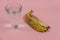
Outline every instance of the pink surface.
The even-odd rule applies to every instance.
[[[0,40],[60,40],[60,1],[58,0],[0,0]],[[23,17],[27,12],[31,10],[31,9],[35,12],[33,14],[35,15],[42,20],[52,28],[47,32],[43,33],[37,32],[32,29],[23,21]],[[22,10],[21,14],[13,15],[7,15],[6,11],[5,10],[5,5],[10,3],[20,3],[22,6],[23,7]],[[17,24],[15,23],[25,25],[16,30],[12,28],[9,28],[3,25],[7,24]]]

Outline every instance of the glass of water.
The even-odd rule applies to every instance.
[[[17,3],[13,3],[11,4],[12,3],[8,4],[5,6],[5,11],[6,9],[7,14],[13,14],[14,15],[20,13],[22,10],[22,5]]]

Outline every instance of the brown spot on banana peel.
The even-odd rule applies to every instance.
[[[32,10],[30,11],[26,14],[25,13],[24,19],[25,21],[30,27],[39,32],[45,32],[49,30],[47,29],[51,28],[47,25],[43,23],[43,22],[33,15],[32,16],[33,11]]]

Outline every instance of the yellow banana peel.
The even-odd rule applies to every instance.
[[[24,19],[27,24],[33,29],[39,32],[45,32],[49,30],[47,29],[51,28],[36,17],[37,16],[32,15],[33,11],[32,10],[30,11],[26,14],[25,13]]]

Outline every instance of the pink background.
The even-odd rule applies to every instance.
[[[58,0],[0,0],[0,40],[60,40],[60,1]],[[32,28],[31,28],[24,22],[23,17],[26,13],[30,11],[31,9],[35,12],[33,14],[37,16],[38,18],[42,20],[52,28],[47,32],[43,33],[34,31]],[[7,15],[6,10],[5,12],[5,8],[6,4],[10,4],[8,3],[20,3],[21,4],[23,8],[22,7],[22,12],[20,14],[14,15]],[[6,24],[20,24],[25,25],[20,27],[20,28],[15,30],[15,29],[4,26]]]

